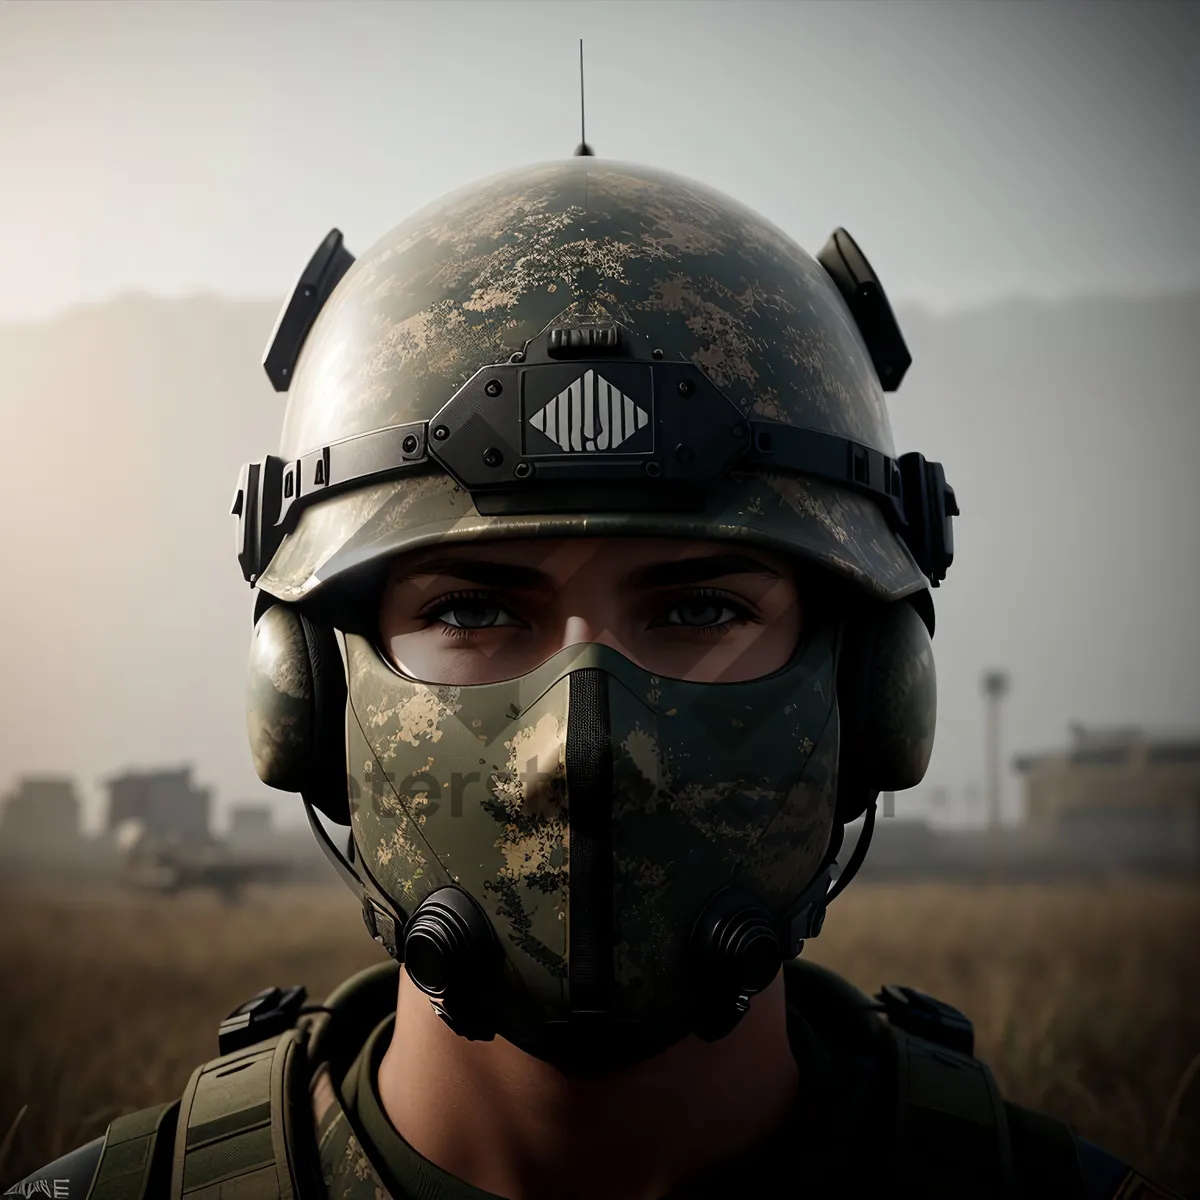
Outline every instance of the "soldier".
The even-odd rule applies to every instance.
[[[919,1194],[928,1197],[1128,1197],[1166,1194],[1056,1121],[1003,1101],[958,1011],[905,987],[871,997],[797,956],[866,853],[878,793],[915,786],[930,759],[935,717],[932,592],[951,565],[954,496],[938,463],[895,453],[884,401],[911,361],[877,278],[843,229],[814,260],[771,224],[716,192],[668,174],[581,157],[501,174],[430,205],[354,262],[335,230],[317,252],[280,317],[264,366],[288,399],[281,453],[244,468],[235,500],[241,568],[257,594],[248,694],[249,741],[262,780],[300,795],[316,837],[362,904],[366,926],[390,957],[310,1007],[301,988],[264,991],[221,1025],[219,1058],[198,1068],[181,1099],[113,1121],[106,1136],[38,1174],[70,1180],[93,1199],[612,1197]],[[864,834],[831,888],[846,823],[866,814]],[[316,814],[350,829],[344,854]]]

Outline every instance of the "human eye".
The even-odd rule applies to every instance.
[[[717,589],[704,588],[693,590],[678,598],[675,602],[654,625],[663,625],[716,634],[725,632],[737,626],[757,619],[749,607],[732,596]]]
[[[484,591],[464,591],[441,596],[422,611],[421,618],[449,630],[462,631],[458,636],[463,636],[472,632],[502,627],[517,626],[524,624],[509,611],[495,594]]]

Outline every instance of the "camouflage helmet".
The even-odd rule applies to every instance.
[[[745,207],[699,184],[643,167],[576,158],[509,171],[457,191],[420,211],[354,261],[337,244],[313,264],[281,319],[303,327],[304,307],[322,299],[321,271],[346,273],[316,314],[294,367],[275,364],[274,379],[289,392],[280,455],[263,466],[284,474],[282,514],[263,513],[263,542],[243,551],[243,568],[260,589],[285,602],[301,601],[340,575],[395,553],[442,541],[579,534],[726,537],[781,550],[818,564],[882,600],[898,600],[936,584],[947,560],[933,555],[919,565],[920,546],[898,534],[897,496],[899,471],[877,366],[846,298],[887,306],[867,266],[842,230],[821,257],[842,276],[838,281],[784,233]],[[841,482],[772,468],[770,455],[711,484],[699,511],[537,512],[481,512],[471,493],[445,470],[430,470],[422,430],[481,369],[521,354],[550,326],[615,324],[664,357],[691,362],[745,416],[773,427],[825,433],[859,448],[863,479],[845,470]],[[377,431],[412,426],[419,450],[394,456],[413,470],[399,477],[363,470],[338,480],[337,449]],[[893,388],[908,360],[887,362]],[[507,476],[521,465],[508,460],[498,470]]]
[[[247,718],[257,768],[265,783],[302,793],[318,836],[312,805],[352,826],[351,859],[338,867],[363,899],[367,927],[396,956],[450,1024],[468,1037],[502,1036],[557,1062],[577,1065],[645,1055],[690,1031],[720,1037],[821,920],[851,775],[860,810],[878,790],[912,786],[926,769],[933,737],[932,609],[927,596],[950,564],[954,498],[937,463],[895,454],[882,391],[897,384],[909,360],[880,286],[852,239],[839,229],[816,261],[770,223],[717,192],[663,172],[583,157],[503,173],[430,204],[354,261],[335,230],[314,257],[281,315],[264,366],[288,399],[281,453],[244,468],[235,502],[242,572],[259,591]],[[747,683],[708,685],[654,677],[604,645],[568,647],[526,676],[500,683],[446,688],[408,679],[382,660],[372,614],[348,616],[347,605],[375,595],[364,583],[396,554],[447,542],[561,536],[729,539],[785,553],[836,580],[874,612],[848,635],[845,622],[815,626],[784,671]]]

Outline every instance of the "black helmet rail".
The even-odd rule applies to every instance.
[[[639,353],[628,330],[618,325],[553,327],[508,360],[479,369],[430,420],[388,427],[338,441],[289,462],[275,456],[242,467],[231,512],[239,518],[238,556],[245,578],[253,585],[305,507],[332,494],[412,473],[446,471],[468,492],[482,515],[584,511],[704,511],[707,488],[732,471],[757,470],[802,475],[849,488],[873,498],[933,586],[940,584],[953,560],[952,519],[960,511],[941,466],[914,452],[895,458],[852,440],[775,421],[747,418],[693,362],[667,360],[658,348]]]

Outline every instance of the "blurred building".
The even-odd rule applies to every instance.
[[[274,833],[273,816],[269,804],[234,804],[229,811],[229,841],[239,843],[262,843],[270,841]]]
[[[903,878],[912,874],[914,863],[932,872],[940,864],[939,850],[943,841],[927,821],[920,819],[891,817],[881,810],[875,824],[869,851],[861,869],[863,878]],[[861,832],[861,826],[856,825],[852,830],[848,830],[846,849],[839,855],[839,861],[844,867]]]
[[[142,772],[128,772],[105,781],[109,796],[107,829],[111,835],[125,822],[139,822],[147,835],[157,839],[175,842],[206,842],[210,840],[211,791],[194,785],[191,766],[178,769]]]
[[[285,877],[293,881],[315,881],[326,882],[335,879],[316,840],[307,825],[277,821],[277,810],[262,801],[244,801],[230,805],[227,846],[244,863],[270,864],[275,868],[286,866],[287,871],[281,875],[277,869],[274,876],[277,881]],[[263,871],[264,879],[272,872]]]
[[[1024,777],[1027,832],[1036,845],[1060,847],[1073,854],[1100,861],[1141,866],[1194,866],[1200,863],[1200,733],[1158,735],[1135,728],[1099,730],[1074,725],[1068,747],[1049,753],[1018,757],[1013,764]]]
[[[5,800],[0,820],[0,850],[6,853],[38,851],[57,852],[78,850],[82,842],[80,801],[73,780],[62,777],[22,777]]]

